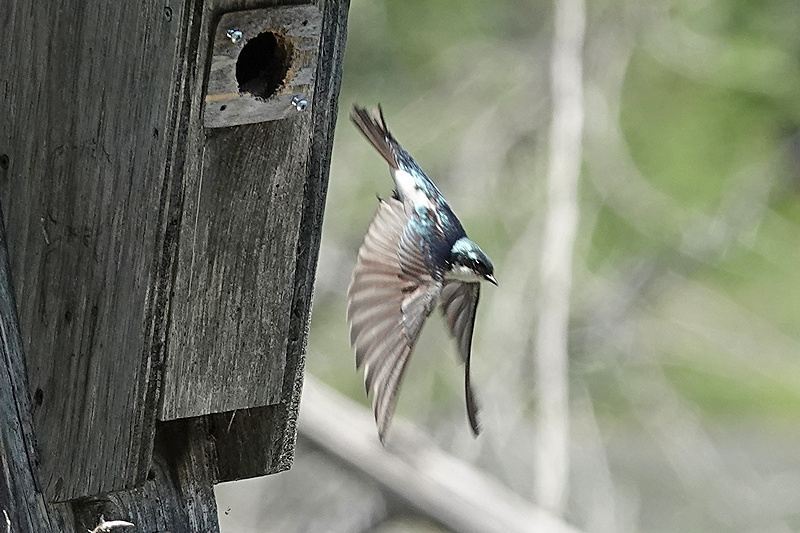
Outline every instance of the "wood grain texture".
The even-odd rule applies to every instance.
[[[196,178],[187,180],[184,214],[182,223],[170,335],[163,390],[163,419],[179,418],[272,404],[279,400],[284,370],[295,262],[309,134],[309,114],[277,121],[216,130],[208,135],[204,146],[202,170]]]
[[[72,502],[75,533],[93,530],[102,521],[121,520],[134,524],[134,527],[118,529],[122,532],[135,533],[166,532],[175,533],[219,533],[219,528],[213,485],[215,477],[213,449],[202,418],[176,421],[168,428],[158,427],[152,467],[148,474],[148,478],[142,487]]]
[[[349,0],[325,1],[321,50],[315,87],[312,146],[309,153],[308,172],[303,203],[303,213],[298,244],[290,327],[287,345],[287,370],[284,379],[281,405],[285,408],[286,424],[282,441],[281,454],[276,463],[278,471],[290,468],[293,458],[297,432],[297,423],[303,380],[303,374],[313,293],[321,236],[321,231],[328,185],[334,133],[336,123],[347,32]]]
[[[340,65],[341,56],[335,47],[343,44],[347,6],[336,2],[319,2],[317,6],[323,14],[323,32],[329,32],[320,56],[319,82],[325,86],[318,103],[315,90],[310,110],[278,121],[206,130],[199,128],[200,116],[191,117],[189,130],[204,132],[189,142],[189,154],[198,161],[187,168],[183,212],[163,391],[161,416],[164,420],[259,407],[288,401],[283,386],[286,374],[296,378],[299,358],[292,354],[292,361],[287,367],[287,356],[300,336],[304,339],[316,258],[332,137],[332,123],[319,128],[320,120],[329,120],[338,95],[338,73],[329,66]],[[205,9],[200,35],[210,37],[215,13],[241,7],[241,2],[219,2],[213,10]],[[297,283],[308,295],[295,308]],[[197,90],[192,104],[201,109],[203,94]],[[340,41],[329,40],[333,26],[338,27]],[[324,151],[324,168],[320,173],[319,161]],[[201,42],[197,49],[208,51],[208,45]],[[333,87],[328,77],[335,74],[337,78]],[[299,261],[303,261],[299,278],[296,271]]]
[[[125,530],[138,532],[167,531],[174,533],[192,533],[200,531],[214,533],[219,531],[213,485],[216,479],[215,456],[206,423],[202,418],[177,421],[158,430],[154,461],[146,482],[141,488],[66,503],[54,504],[46,502],[36,483],[38,467],[34,445],[31,400],[28,393],[27,379],[8,262],[5,234],[0,213],[0,465],[0,510],[0,528],[5,531],[5,519],[14,533],[82,533],[93,530],[103,520],[124,520],[136,526]]]
[[[0,469],[0,510],[6,514],[0,516],[0,528],[4,526],[3,521],[8,520],[14,531],[20,533],[55,532],[44,498],[38,490],[35,477],[37,461],[34,447],[33,424],[31,401],[28,391],[24,357],[18,326],[16,307],[11,283],[5,234],[0,213],[0,462],[4,467]],[[0,167],[0,178],[5,172]]]
[[[308,160],[302,202],[302,214],[297,245],[289,328],[285,351],[285,366],[279,404],[245,410],[220,413],[209,416],[209,428],[216,448],[218,482],[229,481],[273,473],[289,469],[293,461],[306,345],[314,279],[321,235],[321,227],[327,189],[331,155],[347,29],[348,1],[321,1],[317,3],[323,14],[323,28],[312,118],[313,135],[307,156]]]
[[[48,500],[62,500],[131,486],[143,480],[149,460],[157,400],[156,389],[159,348],[152,345],[155,318],[151,306],[165,222],[162,213],[173,68],[182,17],[179,0],[135,4],[89,0],[84,2],[17,0],[6,5],[0,23],[2,34],[15,36],[0,51],[0,152],[9,158],[7,177],[0,185],[0,197],[6,217],[10,257],[34,407],[34,421],[41,462],[41,483]]]

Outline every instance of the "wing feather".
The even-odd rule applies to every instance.
[[[451,280],[447,280],[444,285],[441,294],[441,307],[451,334],[456,342],[460,359],[465,366],[465,392],[468,418],[473,432],[476,436],[481,432],[477,414],[479,410],[477,399],[471,385],[470,370],[471,346],[477,307],[480,293],[480,284]]]
[[[384,440],[396,404],[397,394],[408,360],[419,337],[423,324],[437,304],[443,283],[430,274],[424,259],[423,241],[409,222],[402,203],[394,198],[381,201],[361,248],[348,293],[348,321],[350,325],[350,340],[356,351],[356,366],[364,368],[366,389],[371,396],[380,439]]]

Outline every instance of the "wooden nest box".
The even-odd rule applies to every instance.
[[[0,255],[0,371],[0,459],[12,466],[0,472],[0,524],[5,510],[14,531],[84,531],[96,527],[100,518],[131,521],[139,531],[216,531],[213,483],[269,474],[289,468],[293,456],[306,338],[339,89],[348,4],[347,0],[318,0],[310,4],[283,6],[248,0],[172,0],[134,3],[91,0],[84,2],[14,0],[0,19],[0,31],[10,39],[0,50],[0,201],[5,229]]]

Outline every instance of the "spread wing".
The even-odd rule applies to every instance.
[[[450,331],[456,342],[460,358],[465,366],[465,389],[468,418],[473,432],[476,436],[480,433],[480,429],[477,414],[479,409],[476,398],[470,383],[470,367],[471,345],[473,334],[474,324],[480,291],[480,284],[451,280],[445,282],[441,293],[442,311],[449,326]]]
[[[380,438],[383,442],[395,406],[398,389],[408,360],[418,339],[425,320],[436,306],[442,287],[442,282],[431,276],[423,257],[422,241],[408,221],[403,205],[398,199],[382,200],[361,248],[348,292],[348,321],[350,325],[350,340],[356,351],[356,366],[364,367],[366,389],[371,396]]]

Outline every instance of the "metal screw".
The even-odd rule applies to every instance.
[[[298,96],[294,96],[291,103],[299,113],[305,111],[308,105],[308,101],[304,98]]]
[[[243,38],[243,34],[242,31],[233,29],[228,29],[226,33],[229,39],[235,44],[239,42]]]

